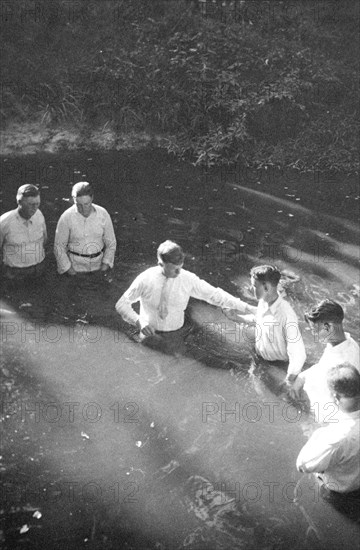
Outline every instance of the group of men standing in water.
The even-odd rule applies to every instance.
[[[214,287],[194,274],[183,269],[185,254],[178,244],[168,240],[160,244],[157,251],[157,265],[139,274],[116,304],[116,309],[125,321],[136,326],[144,343],[149,344],[154,340],[160,341],[186,334],[185,310],[191,297],[222,308],[225,315],[233,321],[251,323],[255,328],[255,350],[260,362],[284,367],[286,371],[284,382],[291,398],[305,400],[321,427],[313,434],[300,452],[297,461],[298,471],[316,473],[321,482],[333,492],[339,494],[353,494],[360,491],[360,458],[359,447],[360,425],[360,379],[359,346],[343,328],[344,311],[334,300],[326,299],[315,305],[304,316],[317,340],[327,345],[318,363],[303,371],[306,354],[296,314],[290,304],[279,295],[278,289],[281,273],[274,265],[263,265],[252,268],[250,274],[251,284],[258,306],[247,303],[219,288]],[[116,247],[116,240],[111,218],[105,209],[93,203],[93,188],[88,182],[79,182],[72,187],[73,205],[63,213],[58,222],[55,235],[54,250],[59,274],[74,276],[81,273],[106,272],[113,266]],[[2,251],[2,275],[11,279],[22,279],[40,276],[46,269],[44,246],[47,238],[45,220],[39,209],[40,201],[39,189],[32,185],[24,185],[18,189],[17,198],[18,208],[0,216],[0,247]],[[136,313],[132,305],[140,301],[140,311]]]

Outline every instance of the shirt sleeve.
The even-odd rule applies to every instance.
[[[45,219],[42,213],[41,212],[42,218],[43,236],[43,241],[44,247],[47,242],[47,231]]]
[[[103,238],[105,247],[104,256],[103,254],[102,262],[108,265],[112,268],[114,264],[114,260],[116,249],[116,239],[112,222],[110,215],[106,211],[105,216],[105,223],[104,234]]]
[[[288,373],[289,374],[297,376],[301,371],[306,359],[306,353],[304,344],[298,323],[298,321],[295,313],[292,315],[288,316],[284,328],[287,352],[289,358]]]
[[[126,322],[135,325],[139,318],[139,316],[132,307],[132,304],[137,302],[140,298],[143,290],[143,283],[141,278],[137,277],[125,293],[121,297],[118,301],[115,306],[116,310]]]
[[[4,243],[5,231],[5,224],[3,220],[0,220],[0,242],[1,260],[2,263],[2,248]]]
[[[317,472],[323,472],[328,469],[335,455],[337,448],[328,439],[326,430],[331,429],[327,427],[325,428],[321,428],[315,432],[301,450],[297,458],[296,465],[297,469],[306,473]]]
[[[196,276],[192,287],[191,294],[192,297],[205,301],[210,304],[218,307],[235,309],[239,311],[239,313],[252,313],[248,307],[249,305],[218,287],[216,288],[205,281]]]
[[[66,272],[70,269],[71,265],[67,252],[67,248],[70,236],[70,227],[66,216],[62,215],[59,220],[57,226],[55,234],[54,245],[54,253],[57,263],[58,271],[61,275]]]

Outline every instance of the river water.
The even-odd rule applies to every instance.
[[[124,324],[113,309],[117,300],[138,273],[155,264],[157,244],[168,238],[181,243],[187,253],[186,268],[225,290],[253,302],[248,274],[254,264],[274,262],[283,270],[282,291],[298,313],[308,354],[307,365],[311,365],[322,354],[322,345],[314,340],[303,321],[303,311],[316,301],[329,296],[342,304],[346,313],[345,328],[359,341],[358,187],[355,179],[316,173],[302,175],[265,170],[257,173],[235,168],[206,172],[153,150],[107,154],[83,153],[1,160],[2,179],[1,212],[14,208],[17,187],[25,182],[39,185],[49,233],[49,255],[58,218],[69,205],[71,184],[85,179],[96,184],[95,202],[107,208],[112,217],[118,241],[115,269],[105,278],[93,276],[72,281],[56,276],[53,257],[47,278],[39,285],[4,286],[2,293],[2,432],[1,469],[4,489],[0,507],[0,537],[5,548],[108,548],[213,550],[218,549],[288,549],[355,548],[359,540],[359,522],[321,499],[313,476],[302,476],[296,472],[295,460],[312,426],[307,414],[288,400],[279,387],[284,373],[272,366],[260,374],[252,369],[252,340],[246,327],[229,322],[217,308],[192,300],[188,308],[193,327],[182,353],[162,352],[139,345],[134,328]]]

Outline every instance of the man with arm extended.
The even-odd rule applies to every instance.
[[[324,484],[325,488],[336,493],[347,494],[360,490],[360,375],[357,369],[349,363],[343,363],[332,367],[327,372],[327,383],[329,391],[332,395],[335,403],[339,410],[336,421],[330,425],[320,428],[315,431],[299,453],[296,463],[298,471],[306,473],[316,473],[319,480]]]
[[[326,345],[323,355],[317,363],[299,375],[293,387],[294,394],[298,397],[304,392],[310,403],[310,407],[315,416],[315,420],[321,423],[326,422],[326,418],[331,415],[331,404],[334,403],[334,398],[327,385],[327,378],[329,370],[334,366],[343,362],[348,362],[360,371],[359,346],[351,336],[343,330],[344,311],[340,304],[330,299],[324,299],[305,314],[305,318],[317,340]]]
[[[288,363],[285,382],[291,388],[302,368],[306,358],[305,348],[298,324],[297,316],[289,303],[279,296],[278,289],[281,273],[275,266],[267,265],[252,267],[250,274],[252,287],[258,303],[258,307],[248,306],[252,313],[251,317],[243,318],[235,311],[223,311],[229,318],[235,321],[255,322],[256,333],[255,340],[255,348],[258,355],[267,362],[275,362],[280,361]]]
[[[93,203],[94,192],[92,186],[87,182],[79,182],[72,187],[73,205],[63,213],[58,222],[55,235],[54,250],[59,274],[66,274],[73,276],[79,273],[86,273],[99,271],[104,272],[113,267],[116,248],[116,240],[112,222],[109,214],[104,208]]]
[[[180,245],[168,240],[160,244],[157,251],[158,266],[150,268],[138,275],[129,288],[121,297],[116,304],[116,310],[127,322],[137,326],[143,338],[157,334],[177,331],[184,326],[184,313],[189,301],[190,297],[205,301],[216,306],[237,309],[245,314],[251,312],[250,306],[221,289],[214,287],[191,272],[182,269],[185,257]],[[140,314],[135,312],[131,305],[140,301]]]
[[[45,220],[43,215],[39,209],[40,203],[40,193],[38,188],[31,184],[26,184],[18,188],[16,199],[18,205],[16,209],[5,213],[0,217],[0,241],[2,268],[2,273],[5,278],[10,279],[23,279],[29,277],[36,277],[43,274],[45,270],[45,252],[44,248],[47,238],[47,234]]]

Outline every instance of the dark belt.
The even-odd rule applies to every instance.
[[[102,254],[104,250],[104,247],[102,250],[96,253],[90,254],[82,254],[69,250],[69,254],[70,253],[77,256],[89,258],[95,258]]]

